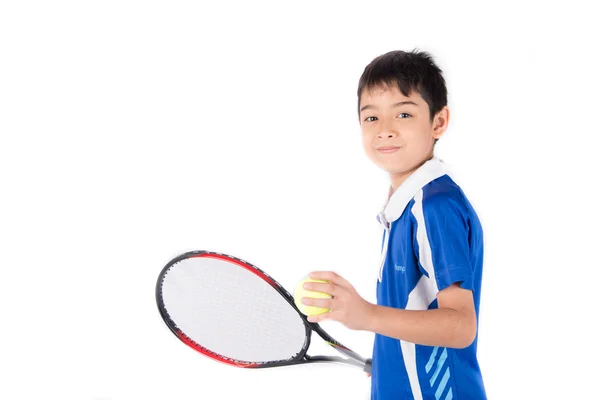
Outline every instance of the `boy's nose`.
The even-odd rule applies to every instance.
[[[392,138],[397,136],[397,133],[392,131],[381,131],[378,136],[382,138]]]
[[[391,138],[397,136],[398,134],[397,130],[395,128],[392,123],[381,122],[380,129],[378,136],[384,138]]]

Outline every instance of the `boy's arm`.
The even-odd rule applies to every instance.
[[[309,317],[309,322],[320,322],[326,320],[334,320],[342,323],[351,329],[360,330],[366,330],[405,341],[423,345],[458,348],[468,347],[475,338],[477,325],[472,292],[466,289],[460,288],[458,284],[454,284],[437,293],[438,309],[424,310],[405,310],[375,305],[368,302],[361,297],[350,283],[340,276],[330,271],[310,273],[312,279],[328,280],[332,284],[320,283],[305,283],[304,287],[308,290],[330,293],[334,299],[324,299],[304,298],[304,304],[332,309],[329,313]]]
[[[439,292],[437,296],[438,304],[438,309],[426,310],[405,310],[380,306],[373,306],[371,316],[365,318],[371,322],[367,326],[367,330],[421,345],[460,348],[468,347],[476,337],[477,324],[472,292],[469,290],[460,288],[458,284],[454,284]]]

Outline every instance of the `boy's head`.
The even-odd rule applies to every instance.
[[[366,154],[376,165],[390,173],[394,190],[411,173],[433,155],[434,144],[445,131],[449,120],[449,110],[447,106],[447,91],[442,72],[435,64],[431,56],[425,52],[417,52],[391,51],[376,58],[366,67],[359,81],[358,92],[358,107],[359,119],[363,136],[363,144]]]

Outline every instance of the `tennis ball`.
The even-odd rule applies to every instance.
[[[313,306],[308,306],[302,303],[302,297],[319,298],[332,298],[329,294],[321,292],[311,291],[304,289],[303,285],[307,282],[330,283],[327,281],[307,278],[299,282],[295,289],[294,294],[294,300],[295,304],[298,308],[303,314],[308,316],[317,315],[329,312],[331,309]]]

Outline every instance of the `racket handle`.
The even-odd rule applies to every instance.
[[[364,372],[371,374],[372,370],[372,359],[368,358],[365,363]]]

